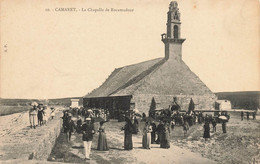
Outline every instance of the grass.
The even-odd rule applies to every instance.
[[[0,106],[0,116],[2,116],[12,114],[21,112],[26,111],[28,111],[30,107],[28,106]]]

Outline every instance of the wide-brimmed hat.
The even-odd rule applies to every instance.
[[[89,118],[86,118],[86,121],[91,121],[91,118],[87,117]]]
[[[38,103],[36,102],[32,102],[31,105],[34,106],[38,106]]]

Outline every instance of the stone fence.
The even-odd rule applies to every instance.
[[[61,111],[57,113],[56,112],[56,116],[48,121],[46,126],[35,127],[37,129],[32,129],[28,126],[18,130],[5,136],[0,139],[0,163],[8,163],[8,161],[12,163],[18,161],[31,162],[27,160],[37,160],[46,161],[52,150],[55,144],[56,140],[59,136],[61,131],[62,123],[62,113]],[[28,112],[24,114],[28,115]],[[29,115],[28,118],[29,121]]]

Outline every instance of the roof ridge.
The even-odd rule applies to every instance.
[[[120,69],[132,66],[145,63],[148,62],[152,62],[150,61],[161,59],[165,59],[162,57],[158,57],[160,58],[150,59],[152,60],[143,61],[141,62],[128,65],[116,68],[116,69]]]
[[[160,66],[165,63],[166,59],[165,61],[165,58],[162,58],[162,59],[146,70],[141,73],[137,76],[132,79],[131,79],[122,86],[117,89],[108,95],[112,95],[114,94],[120,90],[121,90],[129,86],[138,82],[154,71],[154,70]],[[157,60],[159,59],[158,57]]]
[[[123,67],[119,68],[115,68],[114,70],[108,77],[105,81],[110,78],[111,78],[117,74],[122,68],[123,70]],[[82,97],[86,97],[90,94],[94,92],[97,88],[94,89],[89,93]],[[105,82],[103,82],[98,88],[102,86],[102,84],[103,86]]]

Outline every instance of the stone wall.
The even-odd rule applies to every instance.
[[[56,113],[56,116],[52,119],[48,120],[47,125],[36,127],[36,129],[29,127],[30,123],[29,122],[29,116],[28,112],[20,113],[21,117],[14,120],[17,120],[10,123],[14,124],[18,123],[23,125],[16,125],[17,128],[11,130],[10,133],[0,137],[0,163],[7,162],[11,160],[23,161],[23,160],[28,162],[32,160],[37,160],[46,161],[52,150],[55,144],[56,140],[60,134],[62,125],[62,119],[59,117],[62,117],[62,111]],[[13,163],[23,163],[21,162],[10,162]],[[10,125],[5,125],[8,126]]]
[[[59,113],[56,120],[53,120],[53,124],[51,125],[46,125],[48,126],[48,130],[46,130],[44,135],[43,135],[41,139],[42,139],[39,143],[39,144],[35,150],[34,148],[34,152],[32,152],[31,156],[33,159],[42,160],[47,160],[47,159],[51,152],[55,144],[56,140],[59,136],[61,131],[62,125],[62,119],[60,118],[62,115],[63,114]]]
[[[141,113],[144,112],[147,114],[148,114],[150,107],[151,102],[153,97],[154,97],[156,104],[156,109],[165,109],[169,107],[169,105],[171,105],[173,101],[173,97],[177,97],[177,103],[181,106],[181,110],[188,110],[188,108],[191,98],[192,98],[195,104],[195,111],[196,109],[207,110],[213,110],[214,108],[215,102],[217,99],[218,98],[214,95],[213,94],[209,95],[165,95],[145,94],[137,94],[139,95],[134,95],[131,101],[131,103],[135,103],[135,108],[137,108]]]

